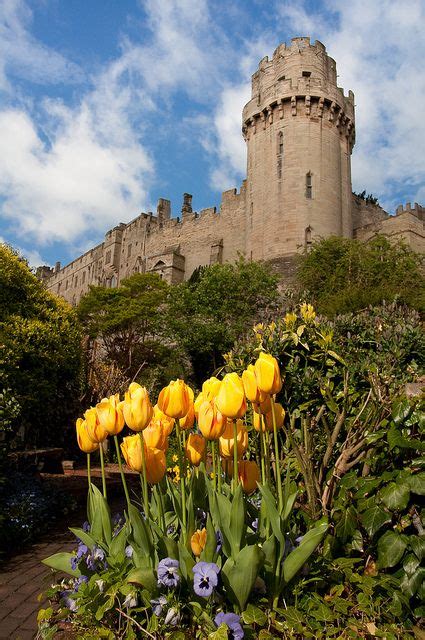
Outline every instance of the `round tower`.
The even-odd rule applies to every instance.
[[[311,45],[308,37],[292,38],[290,47],[282,44],[276,49],[271,60],[267,57],[260,61],[258,70],[252,75],[252,97],[243,110],[243,134],[247,144],[247,256],[256,259],[276,260],[294,254],[310,244],[315,238],[333,235],[352,237],[351,202],[352,198],[350,158],[354,142],[354,94],[350,91],[347,97],[337,85],[336,62],[328,56],[324,45],[318,41]]]

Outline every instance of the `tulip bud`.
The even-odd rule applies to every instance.
[[[225,375],[222,381],[217,395],[215,400],[218,410],[225,416],[231,419],[240,418],[246,413],[246,401],[243,383],[237,373],[231,373]]]
[[[254,492],[257,488],[257,483],[260,479],[260,471],[258,466],[256,462],[252,461],[243,460],[238,462],[238,472],[239,480],[242,486],[243,491],[248,494]]]
[[[107,439],[108,433],[100,423],[98,417],[96,409],[93,407],[85,411],[84,416],[87,428],[87,433],[89,438],[95,443],[100,443]]]
[[[197,557],[199,557],[205,547],[206,543],[207,535],[207,531],[205,527],[201,530],[196,530],[192,536],[190,542],[193,554]]]
[[[217,440],[222,434],[226,425],[226,420],[218,410],[214,400],[210,401],[205,401],[199,406],[198,421],[198,426],[203,436],[208,440]]]
[[[145,444],[148,447],[160,449],[165,450],[167,443],[167,438],[165,434],[164,428],[161,421],[151,420],[148,426],[144,429],[142,433]]]
[[[282,384],[279,367],[276,359],[268,353],[261,352],[255,364],[255,372],[258,388],[265,393],[274,394],[278,393],[282,389]]]
[[[127,465],[134,471],[141,473],[143,468],[142,459],[142,452],[140,436],[138,434],[129,436],[123,438],[123,442],[121,444],[121,449],[125,460]]]
[[[223,433],[219,440],[219,445],[220,455],[224,458],[233,458],[234,450],[234,426],[233,421],[227,419],[227,423]],[[242,458],[248,447],[248,432],[241,419],[236,421],[237,427],[237,452],[238,458]]]
[[[145,462],[146,466],[146,476],[148,484],[156,484],[160,482],[163,478],[166,472],[166,459],[164,451],[154,448],[146,447],[146,458]]]
[[[158,397],[158,406],[167,416],[179,419],[185,417],[189,411],[191,401],[189,387],[180,379],[175,381],[171,381],[167,387],[163,388]]]
[[[153,410],[153,419],[156,421],[160,421],[164,429],[165,436],[168,437],[171,433],[175,423],[175,420],[164,414],[159,408],[156,403]]]
[[[202,388],[202,392],[206,398],[210,400],[216,397],[218,393],[221,383],[219,379],[214,376],[203,382]]]
[[[77,441],[80,449],[85,453],[91,453],[95,451],[99,448],[99,444],[92,441],[88,434],[86,421],[79,417],[76,422]]]
[[[146,428],[152,418],[153,410],[146,388],[139,385],[139,384],[132,382],[129,387],[128,390],[125,394],[123,409],[124,418],[127,425],[134,431],[139,432]]]
[[[109,435],[116,435],[121,432],[124,426],[124,418],[122,410],[123,404],[119,400],[119,393],[108,398],[101,399],[103,400],[96,405],[97,416],[101,425]]]
[[[191,433],[188,437],[185,450],[186,456],[190,463],[194,466],[199,466],[201,462],[205,458],[206,446],[206,441],[202,435]]]

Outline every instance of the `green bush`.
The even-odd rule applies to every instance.
[[[69,429],[73,429],[74,416],[78,411],[78,400],[81,393],[81,333],[75,313],[66,302],[48,293],[42,284],[31,272],[27,264],[14,250],[3,244],[0,248],[0,370],[3,384],[10,392],[20,406],[19,423],[19,436],[26,447],[66,444],[69,439]]]
[[[424,257],[412,251],[403,241],[393,242],[383,236],[377,236],[368,242],[335,237],[322,240],[314,244],[311,250],[300,257],[297,270],[297,280],[301,289],[309,291],[307,297],[311,300],[319,312],[328,316],[355,311],[380,304],[384,301],[391,302],[395,299],[419,310],[425,310],[425,291],[422,267]]]

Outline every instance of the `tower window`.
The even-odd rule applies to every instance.
[[[312,241],[312,230],[310,226],[308,226],[305,230],[305,246],[307,251],[309,251],[311,249]]]
[[[306,188],[305,197],[309,199],[312,199],[312,176],[311,172],[308,172],[306,175]]]
[[[281,179],[282,175],[283,152],[283,133],[279,131],[277,142],[277,173],[278,179]]]
[[[131,256],[132,246],[133,245],[129,244],[127,250],[127,258],[130,258]]]
[[[311,72],[307,71],[303,71],[302,73],[302,77],[309,78],[311,77]]]

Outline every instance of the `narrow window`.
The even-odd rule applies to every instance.
[[[86,279],[86,274],[85,270],[82,274],[82,284],[84,284]]]
[[[308,172],[306,175],[306,188],[305,197],[309,199],[312,199],[312,176],[311,172]]]
[[[277,175],[278,179],[281,179],[282,175],[283,153],[283,133],[279,132],[278,136],[277,145]]]
[[[302,77],[309,78],[311,77],[311,72],[307,71],[303,71],[302,73]]]
[[[308,252],[311,248],[312,242],[312,230],[310,226],[308,226],[305,230],[305,247]]]
[[[131,257],[131,254],[132,246],[133,245],[129,244],[127,250],[127,258]]]
[[[111,262],[111,250],[109,250],[106,252],[106,256],[105,263],[108,264]]]

